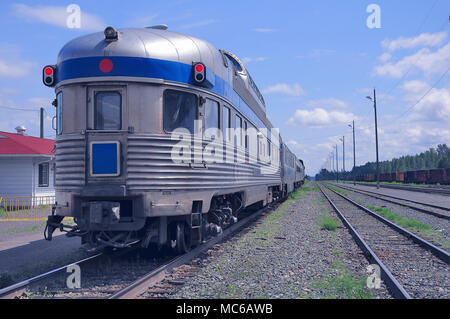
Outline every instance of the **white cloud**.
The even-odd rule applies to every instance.
[[[389,76],[398,78],[404,75],[410,68],[421,71],[428,75],[434,73],[440,73],[450,66],[450,43],[432,53],[428,48],[424,48],[412,55],[405,57],[396,63],[388,63],[375,67],[374,72],[375,75],[384,76]]]
[[[325,56],[328,56],[335,53],[336,52],[335,50],[325,49],[313,49],[306,55],[298,55],[295,57],[300,59],[305,58],[317,58]]]
[[[254,28],[253,31],[261,33],[271,33],[276,31],[276,29],[266,28]]]
[[[197,22],[193,23],[184,25],[179,28],[183,29],[189,29],[193,28],[206,26],[214,23],[217,22],[215,19],[206,19],[208,20],[204,20]]]
[[[303,88],[297,83],[295,83],[291,85],[283,83],[279,83],[272,86],[270,86],[266,88],[261,92],[264,94],[281,94],[293,96],[300,96],[305,94],[305,92]]]
[[[287,121],[289,125],[304,127],[302,126],[311,127],[319,127],[330,126],[340,124],[347,124],[356,118],[354,114],[348,112],[336,111],[327,111],[321,108],[317,108],[311,111],[307,110],[297,110],[293,116]]]
[[[411,119],[416,120],[423,121],[423,120],[427,121],[440,122],[448,127],[448,123],[450,123],[450,88],[445,88],[439,89],[433,88],[414,108],[414,113],[411,115]]]
[[[338,107],[343,108],[348,107],[348,103],[344,101],[334,98],[328,98],[326,99],[311,100],[305,103],[305,105],[309,107],[318,107],[327,108]]]
[[[16,78],[20,78],[28,75],[34,65],[32,62],[24,61],[20,61],[20,63],[0,59],[0,77]]]
[[[402,87],[403,89],[409,93],[412,93],[417,94],[417,93],[421,94],[426,93],[424,92],[430,88],[430,87],[426,82],[418,80],[411,80],[413,81],[408,81],[403,84]]]
[[[39,6],[33,7],[23,4],[13,4],[12,7],[16,15],[24,18],[30,21],[37,21],[60,27],[67,28],[67,19],[70,14],[66,10],[67,7],[63,6]],[[81,10],[81,30],[92,30],[96,31],[104,29],[106,25],[104,21],[99,17],[85,12],[86,11]]]
[[[53,104],[51,104],[53,100],[52,98],[34,97],[33,98],[29,98],[28,101],[30,105],[40,107],[48,107],[52,105]]]
[[[423,33],[418,36],[409,38],[401,37],[397,39],[393,40],[386,39],[381,42],[382,46],[386,49],[392,52],[393,51],[401,49],[409,49],[422,46],[437,46],[441,45],[447,36],[447,32],[432,33],[434,34],[427,33]]]
[[[384,63],[385,62],[386,62],[393,56],[389,53],[383,53],[382,55],[378,57],[379,60]]]
[[[245,57],[242,59],[241,60],[244,64],[252,62],[260,62],[264,61],[268,59],[267,57],[259,57],[253,58],[249,57]]]

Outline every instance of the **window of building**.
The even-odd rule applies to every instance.
[[[46,163],[42,163],[38,165],[38,183],[39,187],[48,187],[49,185],[49,164],[48,162]]]
[[[219,122],[219,103],[215,101],[208,99],[206,99],[205,108],[205,137],[210,138],[214,135],[215,136],[217,136],[217,131],[220,127]]]
[[[57,133],[58,135],[62,134],[63,118],[63,93],[61,92],[59,92],[56,97],[57,99],[57,120],[56,118],[57,124],[56,122],[57,128]]]
[[[198,97],[194,94],[180,91],[170,90],[166,90],[164,93],[163,127],[166,132],[171,132],[179,128],[187,129],[192,134],[194,134],[194,125],[197,115]]]
[[[94,125],[95,129],[100,130],[121,130],[121,95],[119,92],[111,91],[105,92],[99,92],[95,95],[94,120]]]

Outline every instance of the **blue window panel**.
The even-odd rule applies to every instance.
[[[116,143],[92,143],[92,175],[118,175],[118,149],[119,145]]]

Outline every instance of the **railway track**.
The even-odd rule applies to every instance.
[[[376,264],[380,267],[381,277],[395,298],[450,298],[450,254],[401,227],[394,224],[388,220],[353,201],[345,196],[323,186],[319,186],[319,188],[350,232],[371,263]]]
[[[4,288],[0,289],[0,299],[10,299],[19,296],[24,292],[26,288],[32,284],[35,284],[56,275],[61,273],[69,267],[75,265],[82,265],[92,261],[96,260],[102,256],[103,256],[103,252],[95,255],[83,259],[49,271],[20,282]]]
[[[169,273],[175,268],[187,263],[208,250],[218,243],[231,236],[269,210],[271,207],[265,207],[245,218],[239,221],[226,229],[219,235],[211,239],[207,242],[197,247],[193,250],[185,254],[175,258],[146,274],[129,285],[113,294],[109,299],[132,299],[138,297],[142,294],[149,288],[162,281],[168,273]]]
[[[450,195],[450,189],[448,188],[442,188],[433,186],[423,187],[418,187],[402,185],[398,185],[380,184],[381,189],[382,188],[386,188],[402,190],[403,190],[426,193],[444,195]],[[367,186],[376,187],[376,184],[370,183],[357,183],[357,185],[362,185]]]
[[[368,196],[388,202],[405,207],[411,208],[426,214],[432,215],[439,218],[450,220],[450,208],[431,204],[416,201],[412,200],[389,195],[382,194],[365,190],[361,190],[354,188],[334,183],[330,185],[336,187],[354,192]],[[411,203],[414,204],[416,205],[411,205]]]
[[[278,202],[252,213],[226,229],[219,235],[198,246],[189,252],[180,256],[170,257],[165,256],[159,259],[145,262],[140,265],[124,270],[125,267],[129,267],[125,261],[123,267],[119,265],[112,265],[110,260],[103,262],[98,260],[105,254],[98,254],[82,260],[58,268],[5,288],[0,289],[0,299],[9,299],[23,296],[27,289],[33,286],[38,288],[31,288],[31,298],[80,298],[132,299],[138,296],[144,292],[150,287],[163,280],[174,268],[187,263],[209,250],[215,245],[233,235],[265,213],[278,206]],[[85,265],[94,261],[98,263],[82,269],[82,284],[83,288],[79,289],[66,289],[65,284],[66,277],[65,270],[72,265]],[[105,275],[103,268],[114,268]],[[45,295],[40,292],[45,285]],[[38,290],[34,296],[32,290]],[[122,276],[131,272],[130,276]],[[83,281],[89,283],[83,286]],[[103,286],[102,282],[109,282]],[[47,284],[50,288],[47,292]]]

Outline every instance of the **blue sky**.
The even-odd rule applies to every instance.
[[[203,38],[218,47],[232,52],[241,58],[265,97],[269,118],[296,154],[305,160],[308,174],[315,174],[325,163],[334,145],[339,142],[339,161],[342,163],[342,146],[338,136],[346,135],[346,169],[352,167],[351,129],[347,126],[354,118],[356,122],[357,164],[375,160],[372,103],[364,97],[370,94],[373,87],[377,87],[380,145],[380,156],[382,160],[405,154],[413,154],[435,146],[440,143],[450,143],[450,74],[445,73],[450,66],[450,2],[445,0],[385,1],[339,0],[317,1],[109,1],[0,1],[0,26],[3,31],[0,41],[0,130],[13,132],[15,126],[22,124],[26,126],[30,135],[39,135],[38,107],[46,107],[46,137],[54,137],[50,120],[55,111],[49,104],[55,93],[42,85],[41,70],[44,65],[56,63],[57,54],[65,43],[77,36],[101,30],[107,25],[118,27],[141,27],[166,23],[171,30]],[[65,25],[66,7],[72,3],[79,5],[82,12],[82,29],[68,29]],[[368,28],[366,22],[371,13],[366,12],[367,6],[373,3],[380,7],[381,28]]]

